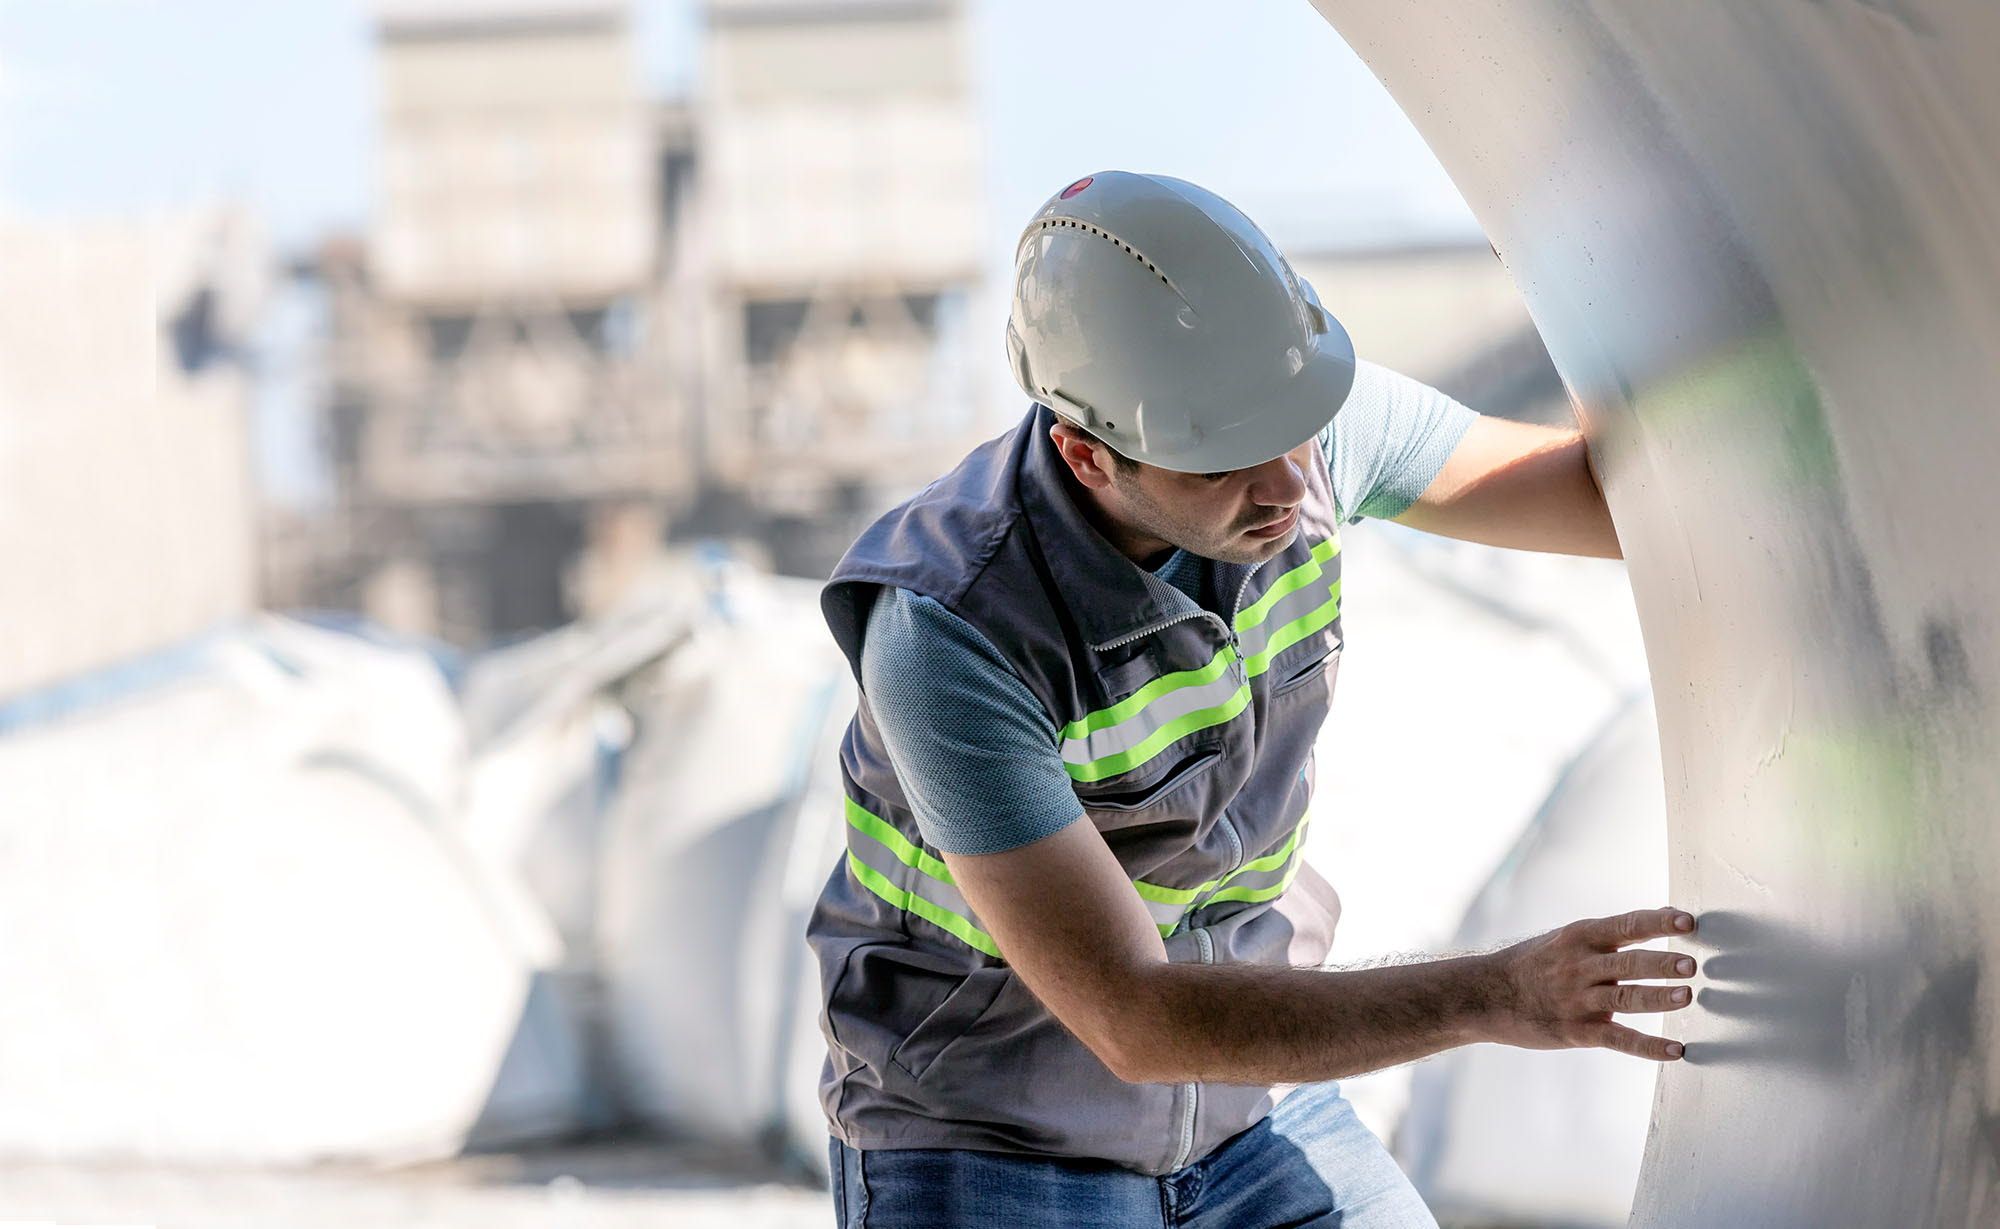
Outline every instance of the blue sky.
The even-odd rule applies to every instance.
[[[1450,183],[1374,79],[1305,0],[973,0],[973,54],[988,135],[989,225],[1001,249],[1040,200],[1079,174],[1107,167],[1163,171],[1199,181],[1233,199],[1283,240],[1319,246],[1473,229]],[[373,107],[367,6],[359,0],[0,0],[0,208],[42,217],[137,213],[153,205],[236,199],[249,201],[281,244],[296,248],[330,228],[359,228],[369,212]],[[687,89],[694,72],[692,0],[637,0],[635,11],[643,74],[656,95]]]

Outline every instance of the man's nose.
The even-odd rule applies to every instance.
[[[1248,488],[1249,497],[1259,505],[1271,507],[1289,507],[1303,501],[1306,488],[1303,472],[1289,453],[1256,468]]]

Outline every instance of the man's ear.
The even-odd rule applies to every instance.
[[[1101,490],[1113,485],[1113,462],[1107,446],[1073,424],[1059,420],[1050,427],[1050,437],[1059,454],[1079,483],[1090,489]]]

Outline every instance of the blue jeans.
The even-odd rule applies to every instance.
[[[1104,1163],[942,1149],[860,1151],[833,1140],[830,1146],[832,1189],[840,1229],[986,1229],[1021,1225],[1036,1229],[1262,1229],[1266,1227],[1341,1227],[1345,1229],[1436,1229],[1436,1221],[1379,1140],[1360,1122],[1334,1082],[1299,1087],[1267,1118],[1229,1140],[1208,1157],[1158,1179]]]

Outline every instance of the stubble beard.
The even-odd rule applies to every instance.
[[[1256,519],[1218,534],[1211,526],[1189,522],[1156,500],[1133,479],[1122,483],[1128,507],[1145,532],[1192,554],[1234,565],[1253,565],[1267,561],[1289,547],[1299,528],[1278,538],[1264,541],[1242,537],[1245,532],[1274,518],[1273,510],[1260,510]]]

